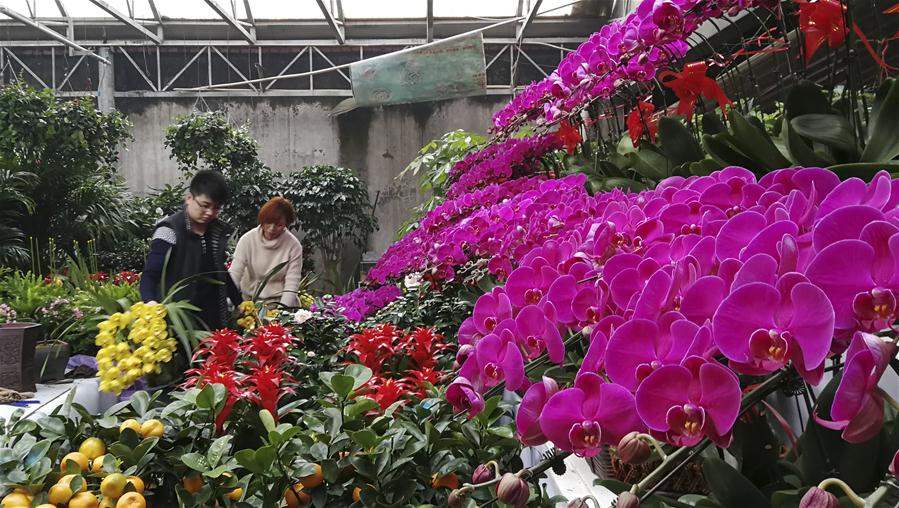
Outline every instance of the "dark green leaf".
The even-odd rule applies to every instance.
[[[839,176],[842,181],[854,177],[859,178],[867,182],[871,181],[878,171],[886,171],[891,173],[895,173],[899,172],[899,162],[879,162],[877,163],[862,163],[840,164],[828,166],[829,169]]]
[[[727,166],[731,165],[743,167],[757,173],[761,173],[763,169],[761,165],[757,163],[751,158],[741,152],[728,141],[733,138],[727,134],[722,134],[713,135],[703,135],[703,145],[711,157],[716,161],[723,165]]]
[[[375,447],[379,441],[377,434],[368,428],[360,431],[351,433],[351,439],[365,449],[370,449]]]
[[[671,117],[664,117],[659,120],[659,125],[658,140],[662,150],[674,165],[679,165],[690,162],[701,161],[705,155],[692,133],[679,119]]]
[[[716,500],[723,506],[730,508],[770,508],[769,500],[745,477],[725,462],[715,457],[706,457],[703,462],[703,473]]]
[[[353,391],[355,381],[353,377],[338,374],[331,377],[331,386],[337,396],[343,399],[347,398],[349,394]]]
[[[868,126],[869,140],[859,162],[883,162],[888,161],[899,155],[899,80],[889,80],[890,86],[872,112],[871,119]],[[880,91],[877,98],[881,96]]]
[[[789,122],[794,132],[808,139],[848,152],[854,152],[856,148],[856,141],[848,121],[842,116],[830,114],[805,114],[794,118]]]
[[[785,108],[786,118],[789,120],[802,115],[811,114],[826,114],[831,113],[831,108],[827,97],[818,85],[808,80],[802,80],[790,89],[785,102]]]
[[[738,112],[733,110],[730,115],[730,119],[733,132],[735,146],[748,156],[757,161],[766,169],[771,170],[790,167],[791,163],[777,148],[768,134],[752,125]]]
[[[209,470],[210,466],[206,458],[202,455],[198,453],[193,452],[183,455],[180,460],[186,465],[192,469],[199,472],[204,472]]]

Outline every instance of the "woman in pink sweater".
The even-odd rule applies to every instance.
[[[297,291],[302,275],[302,246],[296,237],[287,230],[296,220],[296,213],[292,203],[283,197],[273,197],[259,211],[258,220],[260,225],[244,234],[238,241],[231,266],[229,271],[236,284],[240,289],[244,300],[250,300],[269,273],[280,264],[286,262],[285,266],[273,275],[261,290],[258,298],[270,306],[279,304],[289,307],[298,307]]]

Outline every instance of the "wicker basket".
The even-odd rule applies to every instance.
[[[612,479],[632,484],[638,483],[652,472],[662,461],[655,461],[637,465],[627,464],[622,462],[615,451],[606,445],[602,452],[589,460],[593,472],[602,479]],[[709,493],[708,485],[703,475],[701,465],[695,462],[690,462],[672,477],[661,485],[659,492],[668,493],[675,497],[686,494],[700,494],[704,495]]]
[[[21,392],[32,392],[36,391],[35,380],[34,363],[35,347],[42,334],[42,325],[34,323],[5,323],[0,325],[0,386]]]

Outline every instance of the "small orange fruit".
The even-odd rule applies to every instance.
[[[311,475],[300,478],[299,482],[307,489],[311,489],[320,486],[324,482],[324,478],[320,464],[315,464],[315,472]]]
[[[96,474],[100,474],[104,473],[103,465],[104,467],[104,462],[108,456],[113,457],[110,455],[104,454],[94,458],[91,462],[91,466],[90,471]],[[109,460],[113,460],[112,458]]]
[[[199,474],[192,474],[183,478],[182,479],[182,483],[186,491],[193,493],[197,493],[202,489],[205,482]]]
[[[71,488],[71,483],[77,475],[72,474],[68,474],[60,478],[57,483],[59,485],[63,485]],[[87,490],[86,485],[86,481],[82,478],[81,484],[77,492],[84,492]],[[73,492],[75,492],[73,488]]]
[[[14,492],[7,495],[1,500],[0,499],[0,504],[5,508],[9,508],[30,507],[31,503],[28,497],[24,493],[18,492]]]
[[[56,484],[49,489],[48,496],[48,501],[53,504],[63,504],[68,503],[73,496],[72,489],[68,485]]]
[[[304,487],[301,483],[297,483],[290,488],[286,489],[284,495],[288,508],[296,508],[303,504],[307,503],[311,500],[311,496],[304,492],[303,491]]]
[[[145,438],[150,437],[162,437],[164,434],[164,426],[162,422],[155,419],[145,421],[140,428],[140,435]]]
[[[460,484],[458,478],[455,473],[447,473],[449,474],[439,477],[435,473],[432,477],[432,488],[442,488],[455,489],[459,488]]]
[[[99,504],[99,508],[115,508],[117,499],[106,497],[105,497],[101,499]]]
[[[145,487],[144,481],[138,476],[127,476],[128,483],[133,485],[135,492],[142,494],[144,493]]]
[[[106,452],[106,446],[104,442],[98,438],[92,437],[83,441],[79,448],[79,452],[85,455],[89,459],[93,460],[105,454]]]
[[[61,472],[65,473],[69,461],[73,461],[77,463],[82,473],[87,472],[89,468],[89,458],[82,453],[78,452],[73,452],[64,456],[60,464]]]
[[[125,429],[129,428],[139,435],[141,430],[141,423],[134,419],[128,419],[123,422],[120,426],[120,433],[124,431]]]
[[[71,498],[68,504],[68,508],[99,508],[99,499],[93,494],[89,492],[80,492]]]
[[[146,508],[146,500],[142,494],[135,492],[130,492],[121,496],[115,506],[117,508]]]
[[[128,479],[124,474],[118,473],[112,473],[102,480],[100,487],[100,492],[104,497],[115,498],[120,497],[123,493],[128,480]]]
[[[356,486],[352,492],[352,498],[354,502],[360,502],[361,500],[361,488]]]
[[[56,505],[46,503],[44,504],[39,505],[35,508],[57,508]]]
[[[243,495],[243,489],[241,488],[236,488],[227,494],[227,497],[231,500],[236,501],[240,500]]]

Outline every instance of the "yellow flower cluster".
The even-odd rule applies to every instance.
[[[115,313],[98,325],[99,332],[95,339],[95,344],[100,348],[96,356],[100,378],[100,390],[117,394],[129,387],[141,377],[148,374],[161,372],[161,364],[170,362],[177,347],[177,341],[169,336],[165,305],[160,304],[148,305],[141,301],[131,306],[130,310],[122,313]]]
[[[258,307],[251,301],[243,301],[239,307],[242,317],[236,320],[237,325],[244,329],[249,330],[253,329],[262,324],[261,323],[258,318],[259,307]]]
[[[307,292],[303,291],[298,294],[298,298],[300,307],[305,309],[309,309],[315,302],[313,296]]]

